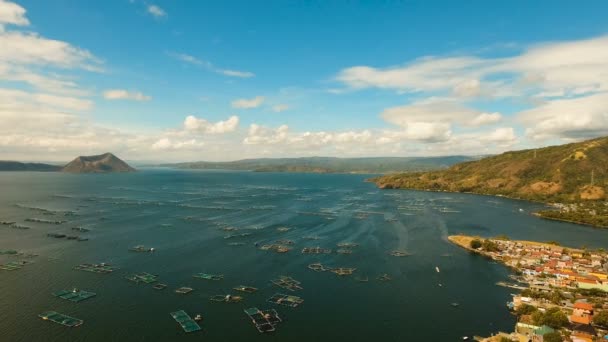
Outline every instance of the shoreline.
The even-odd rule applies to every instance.
[[[407,188],[403,188],[383,187],[379,185],[373,177],[364,181],[374,183],[380,190],[405,190],[429,192],[448,193],[465,194],[469,194],[483,196],[504,198],[514,200],[526,201],[527,202],[541,204],[545,205],[549,207],[553,207],[556,205],[553,203],[549,203],[536,200],[522,198],[499,194],[492,194],[477,192],[459,191],[441,190],[429,189]],[[599,225],[580,221],[576,221],[545,216],[539,212],[532,212],[531,214],[542,219],[568,223],[586,226],[598,229],[608,229],[608,226]],[[556,210],[552,211],[560,212]]]

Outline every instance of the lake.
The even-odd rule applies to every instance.
[[[512,330],[515,320],[505,306],[513,290],[495,286],[496,281],[507,280],[509,272],[505,267],[462,250],[446,241],[447,235],[462,233],[489,237],[504,234],[512,238],[544,241],[553,240],[569,246],[607,247],[608,230],[543,220],[531,215],[541,204],[477,195],[377,189],[364,175],[185,171],[165,169],[146,169],[130,174],[0,173],[0,221],[15,221],[32,229],[22,230],[0,225],[0,250],[12,249],[40,255],[18,271],[0,271],[0,327],[3,341],[187,341],[204,339],[210,341],[280,341],[381,340],[385,341],[458,340],[462,337]],[[260,335],[242,310],[252,307],[277,310],[283,321],[275,333]],[[203,315],[202,331],[185,334],[168,313],[179,310]],[[68,328],[42,320],[36,316],[51,309],[86,321],[81,327]],[[212,295],[234,293],[231,289],[239,285],[258,287],[258,292],[244,295],[242,303],[219,303],[208,300]],[[50,293],[74,287],[97,293],[95,297],[77,304],[54,297]],[[161,291],[125,280],[126,276],[142,272],[155,273],[168,288]],[[297,309],[266,302],[275,293],[295,294],[305,300]],[[74,270],[79,263],[110,263],[120,268],[110,274],[98,274]],[[330,272],[314,272],[306,266],[317,261],[329,267],[356,267],[354,275],[341,277]],[[292,293],[269,282],[284,274],[300,281],[303,289]],[[279,240],[293,240],[292,250],[284,254],[261,250],[260,246]],[[47,233],[77,234],[90,240],[78,241],[47,237]],[[208,281],[191,277],[200,272],[225,275],[222,281]],[[333,250],[331,254],[301,254],[302,248],[319,246]],[[357,243],[350,254],[336,254],[340,242]],[[156,248],[154,253],[136,253],[128,250],[137,244]],[[174,289],[186,285],[195,289],[188,295],[175,294]],[[23,259],[0,254],[0,264]],[[59,224],[25,221],[32,218],[67,222]],[[394,250],[406,251],[410,256],[398,257],[388,254]],[[389,274],[391,281],[377,280],[381,274]],[[79,233],[70,228],[83,227],[91,231]],[[355,280],[367,276],[367,283]]]

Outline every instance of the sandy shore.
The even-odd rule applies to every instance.
[[[477,236],[457,235],[448,236],[448,240],[457,245],[468,250],[473,251],[477,251],[470,247],[471,241],[475,239],[483,240],[487,238]],[[540,242],[531,241],[525,240],[509,240],[516,243],[520,243],[524,245],[531,246],[539,246],[548,247],[554,249],[559,249],[566,248],[571,251],[582,252],[580,249],[563,246],[559,246],[551,244]]]

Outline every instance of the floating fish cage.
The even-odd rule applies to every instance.
[[[269,297],[268,302],[276,304],[290,307],[294,308],[298,306],[304,302],[305,301],[301,298],[297,296],[288,295],[277,293],[270,298]]]
[[[144,283],[148,284],[153,283],[157,281],[158,276],[145,272],[141,272],[143,273],[136,274],[129,276],[126,277],[127,280],[137,283]]]
[[[342,248],[335,251],[339,254],[346,255],[352,254],[354,252],[350,249],[344,248]]]
[[[201,330],[201,328],[196,321],[194,321],[184,310],[180,310],[175,312],[170,313],[170,314],[174,319],[182,328],[186,333],[188,333]]]
[[[306,247],[301,250],[302,254],[329,254],[333,251],[331,249],[327,249],[323,248],[316,246],[318,247]]]
[[[81,290],[75,289],[71,290],[62,290],[51,294],[54,296],[65,300],[68,300],[77,303],[93,297],[96,296],[96,293]]]
[[[210,301],[216,302],[235,303],[241,302],[244,298],[240,296],[234,296],[229,294],[227,295],[215,295],[211,297],[210,296]]]
[[[248,286],[241,285],[233,288],[233,289],[237,291],[248,293],[253,293],[257,291],[258,290],[257,288]]]
[[[339,276],[348,276],[353,274],[356,270],[356,268],[335,268],[330,270],[330,272],[331,272],[338,275]]]
[[[282,245],[293,245],[294,243],[294,241],[293,240],[283,239],[281,240],[279,240],[275,241],[275,244]]]
[[[381,281],[391,281],[392,279],[393,278],[389,275],[387,274],[383,274],[379,276],[378,277],[377,279]]]
[[[193,291],[195,289],[188,287],[181,287],[175,290],[175,292],[179,294],[187,294]]]
[[[355,277],[355,280],[359,282],[368,282],[369,280],[370,279],[366,276],[357,276],[359,277]]]
[[[49,311],[38,315],[41,319],[46,320],[68,327],[76,327],[81,325],[85,322],[83,320],[72,317],[53,311]]]
[[[327,267],[320,263],[312,263],[314,264],[309,264],[307,267],[312,270],[318,272],[324,272],[332,269],[328,267]]]
[[[359,246],[359,244],[350,242],[341,242],[343,243],[338,243],[337,246],[341,248],[354,248]]]
[[[22,268],[22,267],[32,263],[33,262],[23,260],[21,261],[14,261],[1,265],[0,266],[0,270],[11,271],[18,270]]]
[[[280,232],[286,232],[290,230],[290,228],[286,227],[281,227],[277,228],[277,231]]]
[[[267,245],[262,245],[260,248],[260,250],[271,251],[273,251],[277,253],[285,253],[290,251],[292,249],[288,247],[283,245],[277,244],[269,244]]]
[[[282,321],[278,314],[274,309],[262,311],[255,307],[253,308],[245,309],[244,311],[249,317],[256,328],[260,333],[265,333],[272,332],[276,330],[276,326]]]
[[[199,273],[192,276],[195,278],[207,280],[218,281],[224,279],[224,275],[220,274],[220,275],[209,274],[205,273]]]
[[[164,290],[167,286],[167,284],[157,283],[159,284],[156,284],[152,287],[156,290]]]
[[[401,257],[410,256],[411,254],[405,251],[394,250],[394,251],[389,252],[389,255],[397,257]]]
[[[148,252],[154,252],[155,249],[154,248],[146,247],[143,245],[139,245],[129,248],[129,251],[136,252],[141,252],[139,253]]]
[[[110,273],[117,269],[117,268],[106,263],[102,263],[98,264],[81,264],[75,267],[74,269],[88,272],[106,274]]]
[[[286,276],[281,276],[277,279],[271,280],[271,282],[275,285],[288,290],[291,291],[301,290],[304,289],[300,286],[301,284],[302,283],[290,277]]]

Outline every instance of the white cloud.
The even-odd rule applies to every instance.
[[[227,76],[233,77],[244,78],[250,78],[255,76],[255,74],[251,72],[234,70],[218,68],[212,63],[208,61],[202,60],[194,56],[182,53],[168,53],[168,55],[180,61],[199,66],[205,68],[210,71]]]
[[[2,31],[3,25],[8,24],[21,26],[25,26],[29,25],[29,21],[25,16],[26,10],[22,7],[16,3],[10,2],[4,0],[0,0],[0,31]]]
[[[545,139],[558,138],[573,139],[577,140],[599,136],[608,135],[608,93],[599,93],[581,97],[566,99],[561,99],[549,101],[537,107],[523,111],[518,114],[518,119],[527,128],[526,132],[528,136],[534,139]]]
[[[215,123],[210,122],[204,119],[198,118],[194,116],[190,115],[185,119],[184,123],[184,127],[185,131],[190,132],[204,133],[213,134],[222,134],[226,133],[233,132],[238,128],[239,122],[239,116],[232,116],[224,121],[219,121]]]
[[[276,129],[267,128],[256,124],[252,124],[249,129],[248,136],[244,139],[243,143],[248,145],[265,144],[272,144],[270,145],[281,143],[286,141],[289,130],[289,127],[286,125],[282,125]]]
[[[425,57],[403,66],[384,68],[376,68],[368,66],[358,66],[344,69],[334,78],[351,89],[379,88],[396,90],[402,92],[425,92],[438,93],[450,91],[455,95],[465,97],[485,96],[508,97],[532,96],[545,92],[559,92],[572,95],[604,91],[608,90],[608,35],[590,39],[542,44],[530,47],[518,55],[499,58],[483,58],[475,56],[445,57]]]
[[[290,108],[289,105],[285,104],[277,104],[272,107],[272,110],[275,112],[282,112],[288,110]]]
[[[157,18],[162,18],[167,16],[167,14],[163,9],[156,5],[152,4],[150,5],[148,5],[147,8],[148,13],[152,15]]]
[[[129,91],[121,89],[113,89],[107,90],[103,93],[104,98],[108,100],[126,100],[143,101],[147,101],[151,100],[151,97],[140,92],[136,91]]]
[[[157,141],[151,146],[152,150],[195,150],[204,146],[205,144],[195,139],[182,140],[178,141],[174,141],[168,138],[162,138]]]
[[[35,33],[28,33],[12,31],[0,32],[0,60],[0,64],[9,63],[9,66],[22,65],[32,65],[51,66],[63,68],[80,68],[92,71],[100,71],[100,61],[92,55],[89,51],[73,46],[66,42],[44,38]]]
[[[256,108],[262,105],[265,99],[263,96],[257,96],[251,99],[240,99],[234,100],[231,104],[233,108],[248,109]]]
[[[502,119],[502,115],[497,112],[493,112],[495,113],[482,113],[477,116],[473,119],[471,121],[471,125],[476,126],[490,124],[498,122]]]
[[[243,78],[250,78],[255,76],[255,74],[251,72],[226,69],[218,69],[218,72],[227,76]]]

